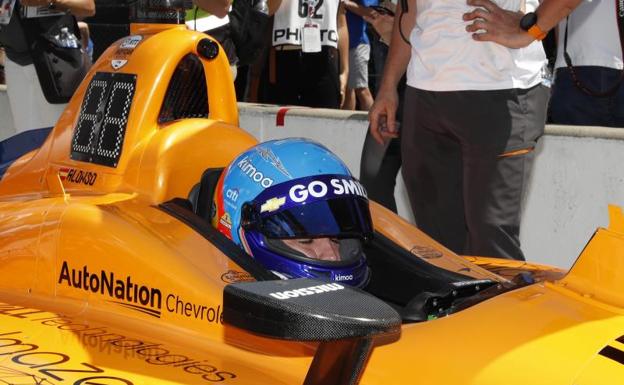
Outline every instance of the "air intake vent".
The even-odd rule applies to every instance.
[[[207,90],[203,66],[199,58],[192,54],[188,54],[179,63],[170,81],[164,100],[159,117],[159,123],[164,123],[180,119],[189,118],[208,118],[208,105]]]

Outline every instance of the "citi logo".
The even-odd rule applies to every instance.
[[[237,189],[228,189],[226,192],[226,197],[232,201],[232,202],[236,202],[239,196],[239,190]]]
[[[290,298],[294,298],[302,296],[306,296],[341,290],[345,287],[336,283],[330,283],[321,285],[278,292],[270,293],[269,295],[275,298],[282,300]]]

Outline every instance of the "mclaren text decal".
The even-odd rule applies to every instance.
[[[112,331],[107,328],[73,320],[64,316],[39,310],[4,304],[0,304],[0,317],[7,316],[16,318],[54,329],[58,333],[79,338],[81,345],[86,349],[117,358],[131,365],[138,365],[129,361],[135,360],[155,369],[162,368],[174,368],[180,372],[180,380],[184,374],[202,380],[203,383],[230,383],[238,377],[235,373],[219,369],[211,360],[198,359],[173,351],[164,345],[130,337]],[[10,357],[13,363],[24,366],[24,374],[41,381],[31,383],[41,385],[48,385],[47,379],[75,385],[134,385],[132,381],[105,373],[105,369],[88,363],[76,362],[68,355],[60,352],[45,350],[32,341],[32,333],[4,329],[5,322],[0,321],[0,357]],[[5,369],[0,363],[0,383],[2,383],[2,373],[16,372],[14,364],[10,369]],[[32,382],[19,382],[19,384],[29,384]],[[69,378],[71,382],[62,382]],[[11,377],[14,381],[17,377]]]
[[[124,275],[105,270],[93,271],[86,265],[80,268],[70,267],[67,261],[63,261],[58,280],[58,284],[67,286],[74,289],[82,290],[102,295],[108,297],[107,301],[116,304],[125,308],[158,318],[165,312],[212,323],[222,323],[222,312],[221,305],[213,306],[191,302],[186,300],[174,293],[163,294],[163,290],[137,282],[129,275]]]
[[[59,168],[59,174],[61,181],[90,186],[93,186],[97,180],[98,174],[94,172],[85,171],[77,169],[69,168]]]
[[[278,299],[285,299],[318,294],[344,289],[344,286],[336,283],[330,283],[326,284],[290,290],[279,292],[270,293],[271,296]]]

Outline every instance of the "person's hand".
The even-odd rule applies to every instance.
[[[342,108],[344,104],[346,96],[347,83],[348,79],[348,73],[344,72],[339,75],[340,89],[340,108]]]
[[[394,17],[386,14],[379,14],[374,18],[364,17],[364,20],[370,24],[371,24],[375,31],[379,34],[381,41],[387,44],[391,41],[394,22]]]
[[[366,19],[367,18],[374,19],[378,17],[380,15],[374,8],[370,7],[366,7],[363,11],[362,18]]]
[[[529,34],[520,28],[520,21],[524,13],[505,10],[499,7],[490,0],[467,0],[467,4],[472,6],[479,7],[472,11],[464,14],[462,18],[466,21],[474,21],[466,27],[466,31],[471,32],[474,40],[481,41],[491,41],[500,44],[509,48],[522,48],[528,46],[535,39]],[[476,32],[481,30],[483,32]]]
[[[372,136],[382,146],[387,139],[398,137],[398,131],[395,119],[395,116],[398,105],[398,92],[395,90],[388,91],[380,90],[375,100],[373,105],[369,111],[369,129]]]

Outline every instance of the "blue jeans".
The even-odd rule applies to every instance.
[[[624,84],[621,83],[617,91],[612,95],[604,97],[598,97],[589,95],[580,90],[575,84],[568,68],[557,68],[550,105],[550,114],[552,123],[559,124],[619,127],[624,127]],[[591,66],[574,67],[577,76],[584,86],[595,92],[605,92],[614,86],[622,75],[622,71],[605,67]]]

